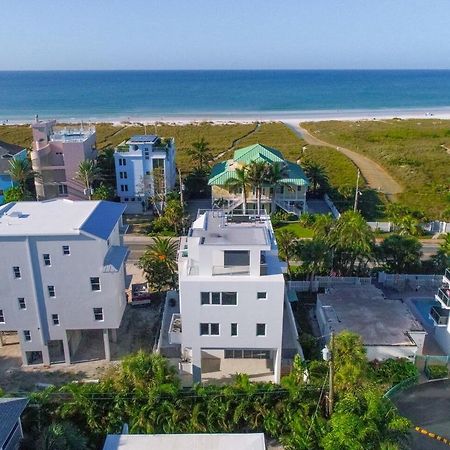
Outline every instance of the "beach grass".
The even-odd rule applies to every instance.
[[[382,165],[404,188],[404,192],[398,195],[398,201],[412,208],[419,209],[432,218],[439,218],[450,205],[450,155],[445,147],[450,148],[450,120],[426,119],[410,119],[406,120],[392,119],[393,120],[363,121],[329,121],[301,123],[305,128],[320,139],[362,153]]]

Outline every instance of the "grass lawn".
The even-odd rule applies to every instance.
[[[314,234],[313,230],[304,227],[299,224],[301,223],[294,222],[290,222],[292,223],[287,223],[283,225],[279,226],[275,229],[275,233],[280,230],[282,230],[282,229],[291,231],[299,238],[312,238]]]
[[[420,209],[433,218],[439,218],[444,210],[450,207],[450,156],[444,147],[450,148],[450,120],[424,119],[404,120],[395,119],[382,121],[330,121],[303,123],[302,126],[322,140],[362,153],[376,161],[388,170],[404,187],[405,191],[398,196],[400,202],[413,208]]]

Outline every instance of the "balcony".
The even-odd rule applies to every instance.
[[[444,282],[446,282],[450,284],[450,268],[447,268],[445,272],[444,278]]]
[[[212,275],[215,276],[225,275],[228,276],[235,276],[250,275],[250,266],[248,265],[243,265],[241,266],[237,265],[235,266],[213,266],[212,269]]]
[[[169,343],[172,344],[181,344],[182,340],[182,327],[181,314],[175,313],[177,314],[173,314],[171,320],[169,328]]]
[[[449,308],[450,306],[450,289],[448,288],[440,288],[437,294],[436,295],[436,300],[440,301],[443,306]]]
[[[433,306],[430,311],[430,316],[433,320],[434,321],[436,326],[447,326],[449,318],[449,314],[450,312],[448,309],[440,308],[442,307]]]

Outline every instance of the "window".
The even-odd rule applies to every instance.
[[[120,173],[119,171],[119,175],[120,179],[127,179],[127,172],[125,172],[121,171]]]
[[[220,328],[219,323],[200,323],[200,335],[219,335]]]
[[[270,359],[271,355],[270,350],[248,349],[224,349],[224,359],[241,359],[243,358],[248,359]]]
[[[126,159],[124,158],[119,158],[119,166],[126,166]]]
[[[236,323],[231,323],[231,336],[237,336],[238,334],[238,324]]]
[[[29,342],[30,340],[31,342],[31,334],[30,330],[24,330],[23,332],[24,338],[24,340]]]
[[[50,255],[48,254],[43,254],[43,259],[45,266],[51,266],[51,262]]]
[[[58,184],[58,194],[61,195],[67,195],[68,193],[68,189],[66,184]]]
[[[26,303],[24,298],[18,298],[18,303],[19,309],[26,309]]]
[[[210,293],[208,292],[201,292],[201,305],[208,304],[210,304]]]
[[[100,281],[99,277],[91,277],[90,280],[91,286],[91,290],[94,291],[99,291],[101,290]]]
[[[59,316],[58,314],[52,314],[52,319],[53,325],[60,325]]]
[[[256,325],[256,336],[265,336],[266,334],[266,324],[258,323]]]
[[[237,305],[237,293],[235,292],[222,292],[222,305]]]
[[[235,266],[250,266],[250,251],[236,251],[224,251],[224,267]]]
[[[67,245],[63,245],[65,246],[62,246],[63,255],[70,255],[70,247]]]
[[[210,305],[208,304],[217,305],[237,305],[237,292],[201,292],[201,305]]]
[[[257,292],[257,299],[267,299],[267,292]]]
[[[56,296],[55,291],[55,287],[53,285],[49,285],[47,287],[48,289],[48,293],[49,297],[54,297]]]
[[[102,321],[104,320],[103,313],[103,308],[99,307],[95,308],[93,308],[94,318],[95,321]]]
[[[13,269],[14,278],[21,278],[21,274],[20,267],[18,266],[14,266]]]
[[[4,313],[2,309],[0,309],[0,323],[5,323],[5,320]]]
[[[128,192],[128,185],[126,184],[121,184],[120,186],[121,192]]]

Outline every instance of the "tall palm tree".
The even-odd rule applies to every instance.
[[[287,171],[285,166],[277,162],[269,165],[268,170],[266,176],[266,181],[271,188],[272,193],[271,202],[271,213],[275,212],[276,206],[276,188],[281,184],[281,180],[287,177]]]
[[[186,151],[192,159],[195,164],[198,170],[202,170],[209,165],[207,164],[213,157],[209,147],[209,143],[205,141],[204,136],[200,140],[193,143],[191,148]]]
[[[243,168],[236,168],[234,177],[230,178],[226,181],[225,186],[229,189],[235,190],[240,189],[242,190],[243,208],[243,214],[246,215],[247,205],[248,190],[252,185],[248,173],[246,166],[241,167]]]
[[[313,195],[316,195],[317,190],[318,186],[325,188],[328,183],[328,177],[326,171],[324,167],[312,161],[307,161],[304,166],[304,170],[312,185],[313,189]]]
[[[8,172],[12,180],[18,185],[23,196],[25,197],[28,191],[27,187],[27,183],[31,180],[40,176],[37,172],[33,171],[30,163],[28,159],[13,159],[9,161],[10,167]]]
[[[250,182],[256,191],[257,203],[257,214],[260,215],[261,206],[261,202],[262,190],[263,186],[267,183],[269,168],[270,167],[267,163],[260,161],[253,161],[247,167],[248,176]]]
[[[89,200],[91,200],[93,191],[92,188],[93,182],[101,178],[101,171],[94,160],[86,160],[81,162],[80,163],[78,169],[75,176],[75,179],[83,184],[84,187]]]

